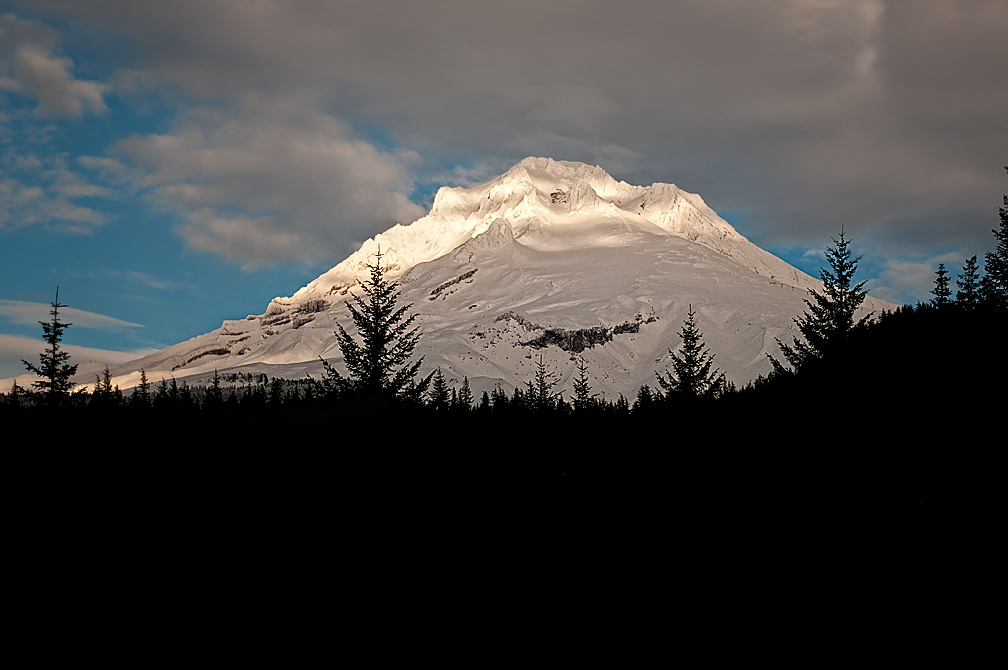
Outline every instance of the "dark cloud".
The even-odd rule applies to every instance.
[[[372,3],[290,2],[106,2],[96,5],[35,0],[23,6],[31,15],[72,21],[94,50],[112,44],[123,69],[107,79],[124,90],[146,89],[199,108],[247,118],[249,100],[266,101],[273,110],[298,106],[311,117],[349,126],[332,134],[349,145],[379,133],[382,147],[367,150],[387,167],[379,211],[363,228],[409,209],[396,203],[415,181],[456,175],[461,180],[532,154],[598,163],[618,177],[639,183],[670,180],[702,194],[716,209],[740,214],[739,229],[766,247],[819,246],[843,225],[875,253],[899,255],[908,236],[925,256],[946,253],[951,245],[976,253],[990,245],[989,231],[1005,185],[1000,166],[1008,162],[1008,57],[1002,45],[1008,24],[1008,5],[1000,0],[950,2],[946,0],[808,0],[644,2]],[[289,208],[267,202],[280,191],[260,192],[255,177],[245,184],[217,175],[184,197],[206,204],[206,222],[196,216],[192,243],[227,254],[229,232],[245,225],[268,238]],[[246,131],[294,141],[300,131],[292,116],[266,111],[254,121],[241,120]],[[244,189],[257,194],[261,205],[235,214],[249,221],[221,223],[222,204],[238,202],[220,193]],[[306,224],[281,231],[298,237],[274,240],[283,253],[297,255],[317,229]],[[147,136],[121,148],[136,160],[159,138]],[[394,148],[415,149],[424,160],[400,161]],[[269,140],[247,135],[241,147],[272,147]],[[169,173],[173,150],[150,174]],[[314,198],[321,203],[347,202],[334,197]],[[186,143],[184,121],[175,140]],[[323,185],[308,180],[303,192]],[[350,175],[334,167],[333,177]]]

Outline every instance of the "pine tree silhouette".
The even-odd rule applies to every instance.
[[[334,385],[344,391],[350,391],[363,398],[372,399],[411,396],[421,397],[425,393],[430,377],[414,385],[415,377],[424,357],[412,364],[408,364],[420,337],[419,326],[411,327],[418,314],[406,315],[412,304],[396,308],[400,294],[397,283],[387,280],[388,267],[382,267],[379,247],[375,263],[366,265],[370,271],[369,280],[357,282],[367,298],[353,294],[353,301],[346,301],[361,341],[361,345],[346,332],[341,324],[337,324],[336,336],[350,377],[344,378],[323,361],[328,377]]]
[[[527,401],[530,407],[539,410],[555,408],[562,394],[552,392],[559,382],[557,372],[548,370],[541,353],[537,362],[534,380],[528,382]]]
[[[959,278],[956,282],[958,289],[956,296],[956,301],[959,306],[967,310],[972,310],[976,308],[979,302],[979,286],[977,256],[975,255],[971,258],[966,260]]]
[[[587,369],[587,366],[583,358],[579,358],[577,368],[578,376],[574,381],[574,404],[575,410],[585,410],[594,404],[595,398],[591,391]]]
[[[457,401],[458,407],[467,410],[472,409],[474,398],[466,375],[464,376],[461,389],[459,390]]]
[[[439,366],[433,374],[429,392],[430,398],[429,406],[436,410],[441,410],[445,409],[449,406],[450,402],[448,386]]]
[[[832,239],[836,246],[825,251],[833,271],[820,270],[820,277],[825,286],[822,293],[809,288],[815,302],[805,299],[808,311],[794,320],[805,340],[794,338],[793,345],[785,345],[778,338],[776,341],[788,363],[797,371],[805,364],[813,360],[821,359],[829,353],[843,347],[850,332],[866,325],[872,317],[871,312],[854,323],[854,315],[865,299],[867,291],[863,289],[865,281],[852,286],[852,281],[861,257],[850,259],[849,242],[842,228],[839,240]],[[768,354],[776,372],[786,372],[781,363]]]
[[[680,356],[670,350],[673,360],[673,371],[666,370],[667,377],[657,372],[656,376],[660,385],[667,396],[673,393],[680,393],[688,397],[716,396],[724,385],[725,374],[712,369],[714,355],[707,350],[695,320],[695,314],[690,303],[688,314],[680,333],[683,342]]]
[[[985,273],[981,281],[981,293],[983,301],[988,308],[996,312],[1008,311],[1008,195],[1003,195],[1004,208],[999,208],[1000,222],[999,229],[991,229],[997,241],[996,250],[985,252]]]
[[[60,348],[64,330],[72,324],[59,321],[59,308],[68,306],[59,303],[57,286],[55,302],[50,303],[53,309],[49,312],[53,318],[51,323],[40,321],[44,334],[44,338],[49,345],[49,349],[39,354],[40,364],[36,366],[21,359],[27,370],[42,378],[31,383],[38,391],[45,394],[46,402],[51,405],[59,405],[69,398],[71,390],[75,384],[69,379],[77,372],[78,366],[68,364],[69,354]]]
[[[943,263],[939,263],[938,270],[936,271],[935,286],[930,292],[934,297],[931,301],[932,305],[936,307],[943,307],[950,304],[951,291],[949,286],[950,284],[950,277]]]

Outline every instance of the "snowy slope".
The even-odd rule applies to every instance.
[[[795,331],[792,319],[803,311],[808,289],[820,283],[745,239],[695,195],[663,182],[644,187],[616,181],[598,166],[528,157],[499,177],[474,188],[441,187],[429,214],[407,226],[397,225],[365,242],[360,250],[289,297],[273,299],[263,314],[223,323],[222,328],[112,369],[121,388],[133,387],[143,366],[150,379],[190,377],[193,383],[230,369],[285,377],[318,376],[320,356],[342,367],[333,332],[337,321],[353,333],[345,302],[381,247],[383,262],[400,281],[403,302],[412,303],[424,335],[416,355],[424,355],[423,372],[440,366],[450,379],[467,376],[475,393],[499,384],[507,391],[530,380],[538,354],[562,376],[569,395],[577,356],[587,361],[594,390],[609,397],[632,396],[643,382],[655,387],[655,372],[668,366],[690,303],[717,365],[739,384],[771,370],[765,354],[780,355],[774,337],[789,341]],[[868,298],[866,311],[894,306]]]

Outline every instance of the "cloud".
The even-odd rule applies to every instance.
[[[112,192],[107,188],[88,184],[81,177],[61,168],[43,174],[43,179],[47,177],[52,181],[44,188],[36,184],[27,184],[17,178],[0,179],[0,229],[16,229],[35,224],[48,224],[58,230],[87,235],[93,227],[103,225],[110,220],[107,215],[97,210],[73,203],[71,199],[86,196],[96,196],[113,197]]]
[[[47,26],[6,14],[0,17],[0,78],[0,87],[26,94],[35,98],[39,102],[34,115],[44,118],[80,118],[84,112],[103,113],[108,110],[102,96],[109,88],[101,82],[76,79],[72,73],[75,64],[68,58],[55,56],[52,52],[57,46],[57,33]]]
[[[107,316],[70,307],[60,309],[61,320],[72,324],[76,327],[95,329],[112,332],[122,332],[145,327],[140,324],[133,323]],[[40,321],[50,322],[52,318],[50,314],[51,306],[47,304],[13,300],[0,300],[0,315],[15,323],[24,324],[33,324]]]
[[[22,359],[38,365],[38,354],[47,346],[44,341],[29,337],[0,333],[0,377],[8,377],[0,380],[0,393],[9,392],[15,376],[22,387],[30,388],[31,382],[38,379],[36,375],[26,374]],[[66,344],[61,344],[61,348],[71,355],[71,364],[82,364],[86,361],[99,361],[104,364],[114,364],[132,361],[155,351],[147,348],[125,351],[103,349]]]
[[[356,3],[307,2],[207,3],[190,0],[154,4],[111,1],[92,6],[33,0],[25,10],[81,25],[102,38],[90,44],[123,64],[108,80],[132,95],[150,94],[190,106],[174,130],[125,142],[112,157],[144,172],[136,178],[184,216],[180,230],[192,244],[249,265],[299,256],[318,248],[334,249],[412,215],[407,201],[412,180],[425,184],[439,174],[464,181],[531,154],[597,163],[629,182],[671,181],[700,194],[716,209],[747,212],[742,230],[763,246],[790,248],[822,245],[843,226],[882,254],[899,254],[909,238],[922,245],[983,247],[1003,189],[1004,147],[1008,146],[1007,53],[1000,46],[1008,26],[1008,6],[1001,0],[768,0],[757,4],[722,0],[686,0],[671,4],[632,0],[622,3],[514,0],[507,3]],[[411,162],[389,147],[410,147],[426,159]],[[239,247],[233,231],[250,230],[254,241]],[[289,172],[262,166],[272,151]],[[195,110],[215,110],[220,119],[201,118]],[[358,193],[374,205],[375,214],[359,203]],[[323,225],[324,211],[343,206]]]
[[[86,109],[98,114],[107,111],[102,94],[109,89],[101,82],[77,80],[69,71],[73,65],[69,58],[54,58],[40,48],[24,47],[17,51],[13,58],[14,79],[0,79],[0,86],[31,95],[37,99],[39,104],[35,111],[36,116],[46,118],[63,117],[75,119],[80,117]]]
[[[332,116],[291,105],[275,106],[257,102],[246,104],[236,118],[208,110],[194,110],[183,117],[171,133],[131,136],[113,147],[114,159],[81,158],[85,165],[102,169],[107,179],[121,179],[146,192],[161,208],[179,213],[183,219],[178,231],[192,248],[214,252],[246,267],[256,267],[280,261],[328,259],[346,255],[346,233],[371,234],[399,222],[408,224],[426,212],[408,199],[414,186],[407,166],[417,157],[409,152],[384,152],[353,136],[352,130]]]

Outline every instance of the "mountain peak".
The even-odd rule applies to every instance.
[[[507,221],[515,240],[553,226],[584,226],[599,221],[621,221],[631,228],[643,228],[655,233],[680,235],[729,255],[735,250],[725,247],[724,240],[749,243],[710,208],[699,195],[688,193],[669,183],[656,183],[649,186],[632,185],[615,179],[600,167],[572,161],[558,161],[551,158],[530,156],[517,163],[500,176],[473,187],[442,187],[437,191],[429,214],[408,225],[398,225],[364,242],[358,251],[292,296],[295,301],[333,294],[367,276],[367,264],[380,246],[391,267],[390,276],[398,277],[417,264],[434,260],[451,252],[470,239],[485,233],[496,220]]]

